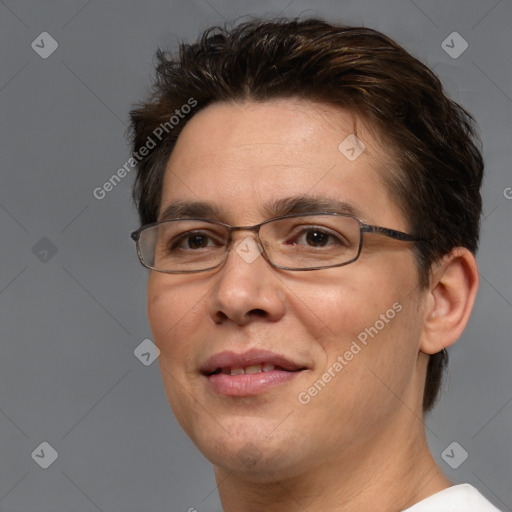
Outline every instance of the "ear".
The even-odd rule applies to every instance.
[[[476,296],[479,280],[478,269],[474,255],[468,249],[457,247],[445,256],[433,270],[425,305],[423,329],[419,349],[426,354],[434,354],[451,345],[459,338],[468,322]]]

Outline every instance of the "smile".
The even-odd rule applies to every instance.
[[[226,375],[231,375],[254,374],[264,372],[264,373],[269,372],[274,370],[283,371],[299,371],[297,370],[287,370],[278,366],[268,363],[263,364],[255,365],[248,366],[244,368],[219,368],[211,375],[220,373]]]
[[[257,350],[251,350],[241,354],[230,352],[224,352],[217,354],[208,360],[202,368],[201,373],[206,377],[211,388],[215,393],[227,396],[238,397],[256,395],[267,391],[276,386],[290,381],[307,369],[304,365],[293,362],[282,356],[270,352]]]

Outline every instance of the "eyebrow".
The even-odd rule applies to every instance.
[[[317,212],[332,212],[343,213],[353,215],[360,217],[358,209],[349,203],[336,199],[318,196],[302,195],[278,199],[267,203],[263,208],[264,215],[270,218],[291,214],[295,214]],[[208,201],[196,201],[178,200],[170,203],[166,206],[159,218],[159,221],[181,218],[200,218],[217,220],[221,220],[222,216],[222,212],[216,204]]]

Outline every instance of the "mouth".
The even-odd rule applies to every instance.
[[[241,354],[237,354],[233,352],[224,352],[217,354],[208,360],[201,369],[201,374],[206,377],[213,391],[219,394],[229,396],[247,396],[260,394],[278,385],[290,381],[307,369],[305,365],[291,361],[283,356],[269,352],[252,350]]]
[[[302,370],[306,368],[299,368],[295,370],[287,369],[280,366],[268,363],[262,363],[264,364],[252,365],[248,366],[244,368],[239,367],[239,368],[226,367],[218,368],[213,372],[209,372],[203,373],[208,376],[221,374],[224,375],[230,375],[232,376],[249,374],[266,373],[274,371],[295,372]]]

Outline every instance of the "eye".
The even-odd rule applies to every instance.
[[[170,239],[168,246],[169,250],[195,250],[222,246],[226,243],[216,235],[203,231],[189,231],[176,236],[171,241]]]
[[[313,230],[308,230],[305,235],[305,239],[308,244],[314,246],[319,246],[324,247],[329,241],[330,235],[317,229]]]
[[[342,246],[348,246],[348,241],[342,234],[323,227],[311,226],[304,226],[298,228],[295,232],[291,234],[289,238],[285,243],[292,245],[305,245],[311,247]]]

